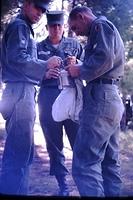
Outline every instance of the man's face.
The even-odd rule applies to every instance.
[[[27,2],[25,6],[25,14],[28,18],[30,20],[31,24],[34,24],[38,22],[42,16],[44,12],[44,10],[42,8],[38,7],[33,3],[29,3]]]
[[[49,37],[53,39],[58,39],[60,42],[60,40],[62,37],[64,30],[64,25],[58,24],[53,24],[51,25],[47,25],[47,28],[49,33]]]
[[[78,19],[72,19],[74,20],[69,19],[68,23],[71,30],[78,36],[84,36],[85,34],[85,26],[83,25],[85,25],[83,20],[79,18],[80,19],[76,18]]]

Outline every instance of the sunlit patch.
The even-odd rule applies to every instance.
[[[42,148],[46,149],[46,145],[44,136],[42,130],[40,126],[39,117],[38,105],[36,105],[36,119],[34,127],[34,139],[35,145],[40,146],[38,145],[42,146]],[[64,153],[66,158],[72,158],[72,152],[67,136],[63,127],[64,137],[63,135],[64,149]],[[39,157],[40,155],[40,157],[44,156],[43,153],[44,152],[37,151]]]
[[[36,103],[36,118],[34,128],[34,141],[35,145],[40,147],[41,151],[39,150],[37,150],[37,153],[39,157],[44,157],[48,159],[50,158],[45,155],[46,151],[47,153],[46,148],[46,144],[45,140],[40,124],[39,119],[39,115],[38,106]],[[66,159],[71,159],[72,157],[72,152],[67,136],[64,129],[63,130],[64,134],[63,138],[64,146],[64,152]],[[0,113],[0,130],[5,129],[5,121]]]

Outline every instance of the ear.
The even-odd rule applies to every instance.
[[[84,16],[83,13],[77,13],[76,17],[78,21],[79,20],[84,20]]]

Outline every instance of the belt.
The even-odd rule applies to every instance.
[[[107,79],[103,78],[105,79],[96,79],[92,81],[88,82],[91,83],[105,84],[116,84],[117,85],[120,81],[119,77],[118,79]]]

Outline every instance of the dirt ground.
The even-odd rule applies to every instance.
[[[58,186],[56,181],[54,177],[49,175],[49,158],[46,149],[45,141],[37,118],[36,123],[34,128],[35,142],[35,156],[33,164],[31,168],[30,178],[30,182],[29,195],[35,197],[44,197],[57,196],[58,192]],[[129,197],[133,196],[133,141],[133,131],[129,130],[124,133],[125,132],[121,132],[120,143],[121,168],[122,179],[123,181],[123,186],[122,190],[121,197]],[[72,178],[71,173],[72,152],[68,142],[67,138],[64,133],[64,151],[66,158],[66,165],[69,170],[70,173],[67,178],[68,183],[71,197],[79,197],[79,194]],[[4,122],[1,116],[0,117],[0,170],[1,168],[1,161],[5,139],[6,134],[5,133],[4,126]]]

